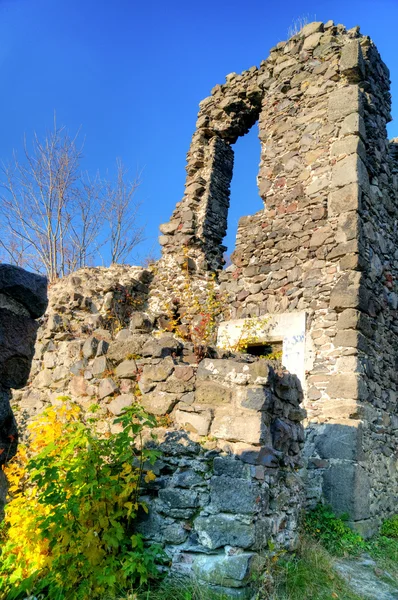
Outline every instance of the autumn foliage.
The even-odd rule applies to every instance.
[[[6,507],[6,515],[1,527],[0,596],[9,600],[23,598],[32,593],[43,593],[42,597],[60,600],[78,600],[90,598],[109,597],[143,583],[157,574],[155,562],[159,555],[158,547],[145,548],[141,536],[134,532],[134,522],[139,510],[148,510],[138,497],[143,478],[149,481],[154,478],[153,472],[143,467],[156,460],[158,452],[142,447],[142,427],[153,427],[154,421],[137,403],[118,419],[118,432],[102,436],[95,434],[95,418],[85,419],[79,406],[65,398],[59,407],[50,407],[29,426],[29,444],[20,446],[17,456],[8,464],[7,474],[10,484],[10,500]]]

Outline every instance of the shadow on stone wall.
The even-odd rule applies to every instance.
[[[18,435],[16,423],[10,405],[10,388],[18,389],[23,387],[27,382],[34,353],[34,348],[38,326],[36,319],[45,313],[47,305],[47,280],[43,277],[26,271],[18,267],[0,263],[0,467],[13,457],[17,451]],[[0,510],[5,501],[6,483],[4,473],[0,471]]]

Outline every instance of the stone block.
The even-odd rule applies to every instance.
[[[199,542],[205,547],[213,550],[221,547],[227,545],[246,549],[253,545],[255,538],[255,530],[254,525],[240,522],[235,515],[225,514],[211,515],[208,517],[198,517],[194,522],[194,528],[198,535]]]
[[[353,373],[337,373],[329,376],[329,380],[326,388],[326,392],[330,398],[347,399],[354,399],[359,398],[359,393],[361,385],[361,380],[360,375]]]
[[[330,216],[338,215],[347,211],[356,211],[360,209],[360,200],[361,194],[360,189],[357,183],[353,183],[340,188],[330,193],[328,197],[328,212]]]
[[[338,89],[330,94],[329,98],[328,113],[328,118],[330,122],[338,121],[351,114],[352,113],[361,113],[363,109],[362,104],[362,99],[358,85],[350,85]]]
[[[123,361],[116,367],[115,372],[116,376],[122,378],[130,378],[128,379],[134,378],[137,374],[137,366],[135,361],[131,359],[132,360],[127,360]]]
[[[174,360],[169,356],[155,364],[149,364],[144,366],[142,374],[145,379],[156,382],[165,381],[174,370]]]
[[[126,359],[130,355],[141,355],[145,344],[150,338],[150,336],[146,334],[136,334],[124,340],[117,340],[110,343],[107,355],[108,359],[113,361],[116,364]]]
[[[354,348],[366,352],[369,350],[369,346],[367,340],[363,334],[356,330],[351,329],[347,330],[339,330],[333,340],[333,343],[336,348],[340,347],[345,348]]]
[[[367,136],[365,123],[363,117],[357,113],[353,113],[345,117],[341,125],[340,134],[342,136],[347,135],[351,135],[355,134],[360,136],[362,140],[366,140]]]
[[[214,406],[231,403],[232,397],[232,393],[231,388],[222,385],[216,382],[204,381],[197,380],[197,383],[195,393],[195,403],[200,404],[206,404]]]
[[[142,348],[141,352],[144,357],[164,358],[171,355],[175,353],[178,354],[182,348],[182,344],[176,339],[172,336],[167,334],[161,336],[158,338],[153,338],[148,336],[148,340]]]
[[[193,490],[183,489],[179,488],[177,489],[169,487],[171,488],[159,489],[159,499],[170,508],[176,508],[180,509],[187,508],[195,508],[199,506],[199,497],[197,492]]]
[[[303,50],[309,50],[315,48],[319,43],[322,37],[322,33],[320,33],[314,32],[305,39],[303,46]]]
[[[362,406],[354,399],[344,399],[342,400],[333,399],[326,401],[325,399],[320,406],[321,414],[323,419],[329,419],[337,421],[351,419],[359,419],[362,412]]]
[[[352,308],[348,308],[339,314],[337,323],[336,327],[340,330],[351,329],[357,329],[359,322],[359,318],[360,312]]]
[[[364,460],[364,456],[362,434],[362,425],[360,421],[348,420],[345,424],[340,423],[326,424],[319,427],[315,441],[315,448],[320,457],[324,459],[336,459],[356,461]]]
[[[98,344],[96,356],[99,357],[104,355],[107,353],[109,346],[109,342],[105,340],[100,340]]]
[[[225,587],[238,588],[246,586],[250,575],[251,564],[255,555],[252,553],[242,552],[244,553],[228,555],[224,553],[215,555],[200,555],[196,557],[193,563],[193,571],[196,577],[200,580],[211,584]]]
[[[224,439],[230,441],[239,441],[251,444],[260,444],[266,436],[266,427],[263,421],[262,413],[246,414],[248,413],[240,413],[231,414],[231,409],[216,409],[214,419],[211,426],[210,434],[219,439]]]
[[[335,511],[338,516],[347,512],[353,521],[358,521],[366,519],[370,517],[370,499],[369,494],[371,487],[368,476],[364,468],[358,464],[351,462],[339,462],[331,465],[323,474],[323,490],[325,498]]]
[[[4,308],[0,310],[0,380],[3,386],[16,389],[23,387],[26,383],[28,378],[34,353],[34,346],[38,326],[36,322],[28,316],[19,315]],[[1,269],[0,271],[0,282],[1,280]]]
[[[335,157],[336,156],[356,154],[360,156],[362,160],[366,160],[366,152],[365,147],[359,135],[348,135],[344,137],[339,139],[332,144],[331,149],[331,156]]]
[[[116,383],[111,379],[109,378],[105,378],[100,381],[98,388],[98,395],[99,399],[102,399],[109,396],[118,391],[118,387]]]
[[[99,340],[93,336],[90,336],[85,342],[82,349],[83,357],[88,359],[92,358],[96,356],[97,348],[98,348]]]
[[[352,83],[361,81],[365,76],[365,64],[360,43],[358,39],[355,39],[346,44],[342,48],[339,64],[340,73],[346,77]]]
[[[32,318],[37,318],[43,315],[47,307],[48,302],[47,297],[47,279],[39,275],[27,271],[17,266],[5,264],[0,264],[0,292],[9,296],[24,306],[28,311]]]
[[[314,22],[307,24],[300,30],[299,35],[302,37],[307,37],[315,33],[322,32],[323,32],[324,28],[324,26],[323,22]]]
[[[145,313],[136,311],[132,314],[130,318],[129,329],[134,332],[142,332],[147,333],[151,331],[153,324],[150,318]]]
[[[160,391],[155,391],[145,394],[143,394],[141,398],[141,404],[146,410],[152,414],[161,416],[166,414],[170,412],[178,401],[179,400],[178,395]]]
[[[91,369],[93,376],[98,376],[102,374],[106,371],[107,371],[108,367],[106,356],[100,356],[95,358],[92,364]]]
[[[132,405],[136,401],[134,394],[121,394],[109,403],[107,407],[110,412],[116,416],[120,415],[124,409]]]
[[[175,420],[176,424],[190,431],[202,436],[206,436],[209,432],[210,426],[212,419],[212,413],[210,410],[206,410],[199,412],[189,412],[181,410],[176,410],[175,415]]]
[[[351,154],[335,164],[332,169],[332,173],[331,186],[338,188],[354,183],[359,185],[365,191],[369,189],[369,176],[365,164],[358,154]]]
[[[237,406],[256,411],[266,411],[270,409],[273,399],[273,395],[270,388],[263,386],[245,386],[234,390],[233,396]]]
[[[174,473],[172,477],[171,483],[173,487],[191,488],[198,485],[203,485],[204,481],[203,476],[192,469],[187,469],[182,471]]]
[[[259,491],[259,487],[246,479],[222,475],[212,477],[210,481],[210,496],[211,504],[221,512],[249,514],[254,514],[257,510],[257,502]]]
[[[361,305],[361,292],[360,294],[361,280],[362,276],[360,272],[350,272],[343,275],[338,281],[331,292],[330,299],[330,309],[357,308]]]
[[[232,477],[243,478],[250,479],[250,468],[248,464],[246,464],[240,460],[232,457],[226,456],[219,456],[214,458],[213,465],[214,474],[219,476],[220,475],[226,475]]]

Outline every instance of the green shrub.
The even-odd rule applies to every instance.
[[[135,585],[141,585],[157,575],[156,561],[161,551],[156,547],[146,548],[141,537],[134,530],[134,522],[140,508],[147,510],[138,497],[143,476],[148,482],[155,477],[151,471],[143,472],[143,463],[153,463],[159,453],[144,448],[141,441],[143,427],[153,427],[156,422],[136,403],[117,420],[121,427],[120,432],[101,436],[95,433],[94,418],[85,420],[79,407],[66,399],[59,408],[51,407],[30,426],[30,442],[28,447],[21,446],[16,457],[7,469],[10,484],[11,500],[6,507],[6,516],[2,528],[0,571],[0,594],[3,599],[12,600],[26,597],[30,593],[42,593],[44,598],[55,600],[82,600],[111,597]]]
[[[383,522],[381,529],[381,534],[386,537],[391,538],[398,539],[398,515],[394,515],[394,516],[390,518]]]
[[[345,554],[357,555],[367,549],[367,544],[361,536],[350,529],[346,523],[347,517],[344,515],[340,517],[336,517],[331,508],[324,505],[318,505],[314,510],[307,513],[304,520],[304,530],[312,537],[320,541],[329,552],[336,555],[347,555]]]

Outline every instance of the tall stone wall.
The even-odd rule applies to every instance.
[[[159,329],[159,320],[136,307],[145,308],[151,274],[139,267],[114,266],[109,268],[83,269],[52,285],[49,294],[49,306],[38,333],[30,385],[13,393],[13,405],[17,419],[22,426],[48,406],[61,402],[59,396],[68,396],[86,410],[97,404],[97,429],[102,434],[120,427],[112,421],[123,409],[138,401],[146,410],[156,416],[158,426],[151,432],[158,438],[155,443],[148,434],[147,442],[159,448],[162,454],[154,466],[156,480],[147,485],[144,493],[149,509],[148,515],[143,514],[138,529],[148,541],[161,543],[169,556],[173,571],[185,574],[194,572],[201,583],[227,592],[228,597],[245,598],[253,595],[247,587],[256,556],[272,542],[278,547],[294,548],[297,542],[299,516],[302,504],[302,486],[299,474],[304,436],[302,421],[306,412],[301,408],[302,392],[299,380],[269,361],[210,348],[204,361],[197,357],[193,344]]]
[[[308,414],[306,452],[308,459],[305,475],[309,500],[314,503],[324,496],[340,512],[349,512],[357,528],[368,534],[393,511],[398,486],[397,463],[396,357],[398,344],[395,321],[397,306],[396,274],[397,266],[396,198],[397,186],[396,144],[387,142],[386,125],[390,117],[389,73],[370,38],[361,35],[357,27],[351,30],[330,23],[311,23],[287,42],[279,42],[259,68],[227,76],[226,83],[213,89],[210,97],[201,102],[197,126],[188,155],[186,192],[169,222],[161,227],[162,273],[151,296],[154,310],[161,310],[161,298],[177,292],[184,279],[167,277],[168,268],[178,274],[182,253],[189,258],[190,275],[200,283],[211,270],[220,270],[232,167],[232,144],[258,120],[261,151],[258,185],[265,209],[241,219],[231,266],[219,273],[220,288],[229,294],[232,320],[302,311],[306,313],[305,351],[307,355],[307,371],[303,383]]]
[[[15,455],[18,441],[18,432],[13,413],[10,406],[10,388],[18,389],[26,385],[34,352],[34,347],[38,325],[36,319],[44,313],[47,305],[47,284],[46,279],[14,266],[4,264],[0,264],[0,515],[2,512],[7,488],[2,466]]]

